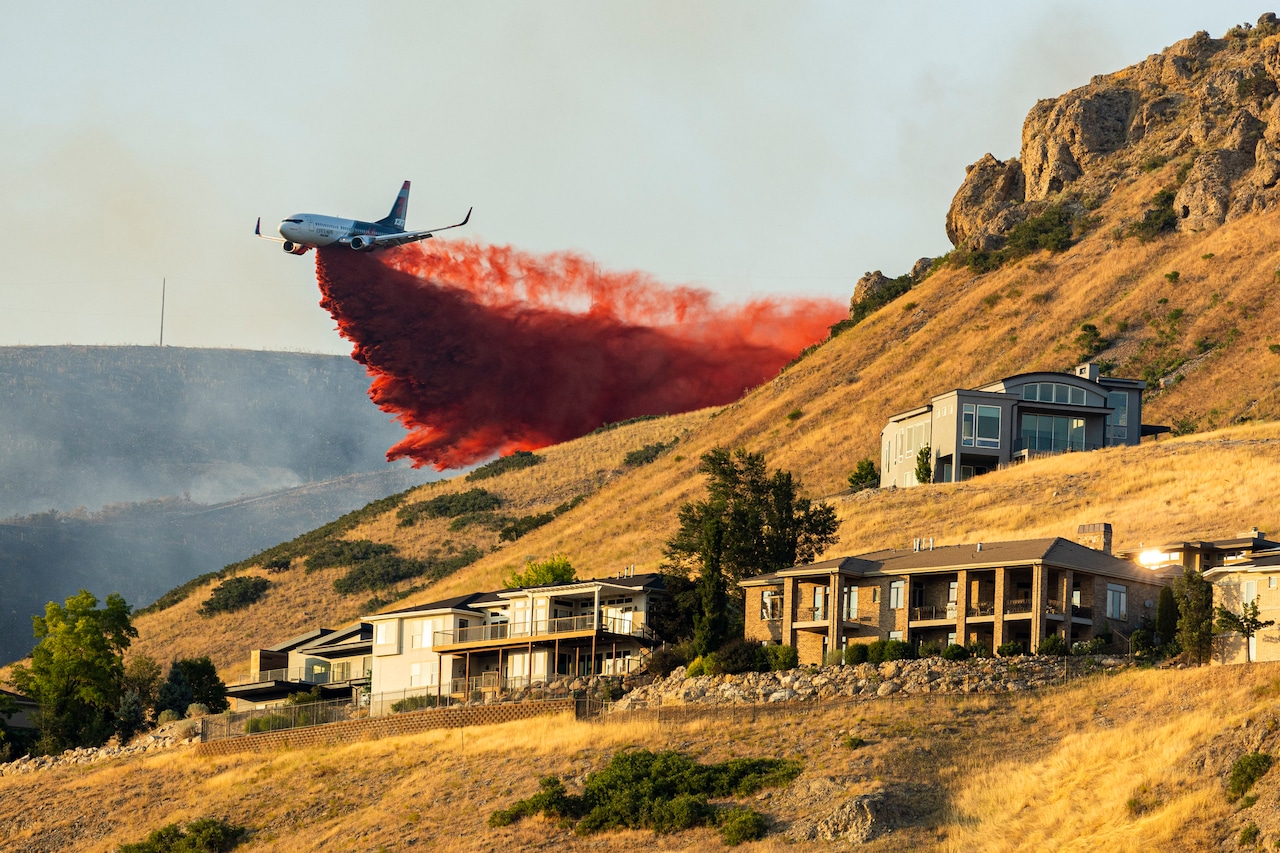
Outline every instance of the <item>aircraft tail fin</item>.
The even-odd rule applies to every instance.
[[[410,189],[410,181],[406,180],[403,185],[388,216],[378,221],[377,224],[404,230],[407,217],[407,207]]]

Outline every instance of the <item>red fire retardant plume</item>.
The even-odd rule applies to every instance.
[[[833,300],[757,300],[740,306],[717,307],[705,290],[663,287],[643,274],[598,272],[588,259],[572,254],[532,255],[504,247],[433,241],[371,255],[334,247],[317,251],[317,272],[323,306],[336,319],[340,333],[354,343],[353,358],[365,365],[373,379],[369,397],[383,410],[394,414],[410,433],[387,452],[389,459],[408,457],[416,467],[431,464],[439,469],[464,466],[498,453],[541,447],[581,436],[603,424],[644,415],[676,413],[730,402],[773,376],[804,347],[826,337],[828,326],[847,315],[844,306]]]

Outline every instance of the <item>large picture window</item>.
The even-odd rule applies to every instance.
[[[1021,449],[1044,452],[1060,452],[1085,449],[1085,419],[1059,416],[1023,414],[1021,420]]]
[[[1106,615],[1108,619],[1116,619],[1120,621],[1127,621],[1127,589],[1125,585],[1108,584],[1106,595]]]
[[[976,447],[996,448],[1000,446],[1000,425],[1001,408],[997,406],[977,405]]]
[[[976,414],[974,404],[964,404],[962,415],[962,445],[970,447],[974,446],[976,427]]]
[[[1109,392],[1107,396],[1107,404],[1113,411],[1107,416],[1106,437],[1108,446],[1125,444],[1128,439],[1128,394],[1124,392]]]
[[[905,605],[905,581],[893,581],[890,585],[889,605],[891,609],[902,609]]]

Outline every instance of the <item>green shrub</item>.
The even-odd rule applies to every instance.
[[[858,643],[852,643],[844,648],[844,663],[850,665],[855,665],[867,662],[868,658],[868,650],[866,644]]]
[[[1178,218],[1173,206],[1177,190],[1167,187],[1158,192],[1152,199],[1148,208],[1144,213],[1143,219],[1130,225],[1127,234],[1138,237],[1141,242],[1148,242],[1155,239],[1161,235],[1173,231],[1176,227]]]
[[[509,455],[502,457],[477,468],[466,476],[467,481],[472,482],[498,476],[513,471],[519,470],[539,464],[543,461],[542,457],[528,451],[518,450]]]
[[[663,452],[673,447],[678,443],[678,439],[672,439],[669,443],[657,442],[626,453],[623,459],[623,465],[629,467],[636,467],[654,462]]]
[[[856,469],[848,477],[848,483],[853,492],[856,492],[871,488],[878,488],[880,483],[880,475],[876,470],[874,461],[869,458],[864,458],[858,462]]]
[[[187,706],[185,717],[189,719],[198,718],[208,715],[211,711],[206,704],[198,702],[193,702]]]
[[[950,255],[948,261],[951,265],[966,266],[978,273],[989,272],[1041,250],[1056,252],[1064,251],[1074,243],[1073,234],[1076,223],[1072,213],[1061,205],[1052,205],[1036,216],[1029,217],[1007,232],[1004,247],[994,251],[956,249]]]
[[[822,666],[839,666],[843,664],[843,650],[837,648],[828,650],[823,657]]]
[[[1076,656],[1097,655],[1103,653],[1110,644],[1109,640],[1102,637],[1096,637],[1090,640],[1073,643],[1070,649],[1070,654]]]
[[[651,673],[660,677],[668,676],[676,667],[689,663],[686,657],[678,648],[659,648],[650,655],[646,664],[646,670]]]
[[[216,818],[205,818],[188,823],[184,829],[175,822],[152,832],[144,842],[120,845],[119,853],[224,853],[233,849],[244,840],[248,833],[247,829]]]
[[[1023,654],[1023,647],[1019,642],[1013,641],[1008,641],[997,647],[997,654],[1003,658],[1019,656]]]
[[[1228,799],[1233,802],[1248,792],[1257,780],[1266,774],[1273,764],[1273,757],[1266,753],[1255,752],[1243,755],[1233,763],[1230,773],[1228,788]]]
[[[407,697],[392,704],[390,709],[394,713],[398,713],[423,709],[433,708],[437,706],[437,697],[433,695],[423,695]]]
[[[607,423],[600,426],[593,430],[589,435],[595,435],[605,433],[621,427],[631,425],[637,423],[653,420],[668,416],[665,414],[660,415],[655,414],[651,415],[644,415],[620,421]]]
[[[942,652],[942,645],[937,641],[929,641],[927,642],[921,642],[917,648],[917,653],[919,657],[936,657]]]
[[[765,828],[763,817],[752,818],[741,806],[716,810],[708,800],[749,796],[764,788],[786,785],[800,773],[800,763],[777,759],[738,758],[717,764],[700,764],[683,754],[672,751],[654,753],[644,749],[618,752],[603,770],[587,775],[581,795],[568,794],[559,778],[549,776],[539,781],[540,790],[529,798],[493,813],[489,819],[490,826],[505,826],[528,816],[540,814],[572,825],[576,833],[583,836],[612,829],[650,829],[661,834],[714,823],[719,826],[726,845],[761,837]]]
[[[163,725],[181,720],[183,716],[177,711],[170,709],[166,709],[159,714],[156,719],[157,725]]]
[[[1260,832],[1259,828],[1255,822],[1251,821],[1243,827],[1238,837],[1238,844],[1241,846],[1256,844]]]
[[[968,649],[961,645],[954,643],[950,643],[941,653],[941,657],[946,660],[951,661],[958,661],[967,660],[970,656]]]
[[[554,520],[556,516],[552,512],[529,515],[516,518],[502,528],[499,533],[499,541],[506,542],[512,542]]]
[[[262,599],[268,589],[272,586],[272,582],[266,578],[255,576],[239,576],[230,578],[212,590],[209,597],[197,611],[203,616],[210,617],[217,613],[232,612],[246,608]]]
[[[716,651],[720,670],[725,673],[734,674],[752,671],[760,671],[768,667],[768,661],[764,654],[762,646],[758,642],[754,642],[743,639],[735,639],[726,644]]]
[[[321,569],[359,564],[382,556],[393,555],[396,551],[395,546],[384,543],[374,543],[369,540],[334,540],[318,547],[305,561],[306,572],[310,573]]]
[[[701,655],[693,659],[688,665],[686,671],[686,677],[699,677],[705,674],[704,658]]]
[[[398,527],[410,527],[423,518],[455,518],[463,515],[490,512],[499,508],[505,503],[504,498],[480,488],[475,488],[465,492],[440,495],[427,501],[410,504],[397,509]]]
[[[430,582],[437,581],[480,559],[484,555],[475,545],[469,545],[461,551],[449,556],[430,556],[423,560],[405,558],[390,554],[379,556],[356,564],[343,576],[334,581],[334,589],[341,594],[351,594],[363,591],[374,591],[386,588],[408,578],[423,577]]]
[[[798,664],[798,651],[794,646],[786,645],[776,645],[772,644],[763,647],[767,662],[770,671],[784,671],[796,668]]]
[[[899,640],[887,640],[884,645],[883,656],[884,661],[907,660],[914,659],[916,656],[915,651],[911,644],[905,641]]]
[[[992,652],[988,645],[984,642],[979,640],[975,640],[968,644],[966,648],[970,656],[974,658],[988,658],[992,657]]]
[[[842,745],[846,748],[852,750],[858,749],[866,745],[866,741],[861,736],[847,735],[842,741]]]
[[[1060,656],[1065,656],[1068,652],[1068,648],[1065,640],[1060,636],[1056,634],[1052,634],[1042,639],[1037,649],[1037,655]]]
[[[287,716],[276,714],[269,714],[260,717],[250,718],[246,723],[245,730],[247,734],[266,732],[288,729],[293,727],[293,721]]]
[[[760,839],[764,836],[767,826],[765,819],[761,814],[749,808],[736,807],[720,810],[717,815],[716,820],[723,841],[726,846],[736,846],[742,842]]]
[[[867,662],[877,665],[885,661],[885,650],[887,641],[881,639],[877,639],[867,644]]]

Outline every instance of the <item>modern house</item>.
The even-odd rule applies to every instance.
[[[1097,449],[1108,446],[1138,444],[1142,436],[1167,431],[1164,427],[1144,427],[1141,423],[1143,381],[1101,376],[1097,363],[1080,364],[1071,374],[1040,372],[1020,374],[974,389],[958,389],[933,397],[927,405],[892,416],[882,431],[881,487],[917,485],[916,470],[918,450],[929,447],[934,482],[957,482],[1036,455]]]
[[[1179,575],[1185,566],[1205,574],[1215,568],[1247,562],[1257,553],[1280,549],[1280,542],[1267,539],[1267,535],[1255,527],[1234,537],[1214,540],[1180,540],[1117,551],[1117,556],[1130,560],[1150,569],[1173,568]]]
[[[1239,614],[1246,603],[1257,602],[1260,619],[1277,623],[1263,629],[1247,640],[1240,635],[1230,634],[1219,635],[1215,644],[1214,663],[1243,663],[1247,661],[1280,661],[1280,547],[1270,550],[1259,550],[1239,559],[1229,560],[1204,572],[1204,578],[1212,582],[1214,604]]]
[[[659,640],[647,623],[655,600],[664,594],[661,575],[620,572],[617,577],[470,594],[373,615],[339,632],[320,629],[251,654],[250,671],[228,688],[228,694],[241,702],[237,710],[268,707],[318,685],[325,697],[352,696],[377,714],[394,702],[414,696],[461,699],[487,698],[561,677],[626,674],[638,669]]]
[[[319,687],[321,695],[327,699],[357,697],[368,692],[372,673],[372,649],[373,627],[369,622],[361,621],[338,630],[322,628],[305,633],[268,648],[251,651],[249,671],[227,685],[227,698],[236,700],[238,710],[265,707],[283,702],[295,693],[307,692]]]
[[[664,593],[661,575],[621,572],[617,577],[470,594],[368,617],[374,628],[372,691],[375,697],[397,694],[465,697],[510,691],[563,676],[620,675],[636,670],[660,641],[647,624],[653,601]]]
[[[1153,619],[1160,588],[1168,583],[1162,576],[1107,553],[1061,538],[933,547],[929,540],[918,540],[910,550],[883,550],[795,567],[741,581],[746,596],[745,635],[750,640],[796,646],[801,663],[820,664],[828,652],[855,643],[897,639],[917,645],[983,642],[990,650],[1012,641],[1033,652],[1052,633],[1071,643],[1086,641],[1109,630],[1127,638],[1144,620]]]

